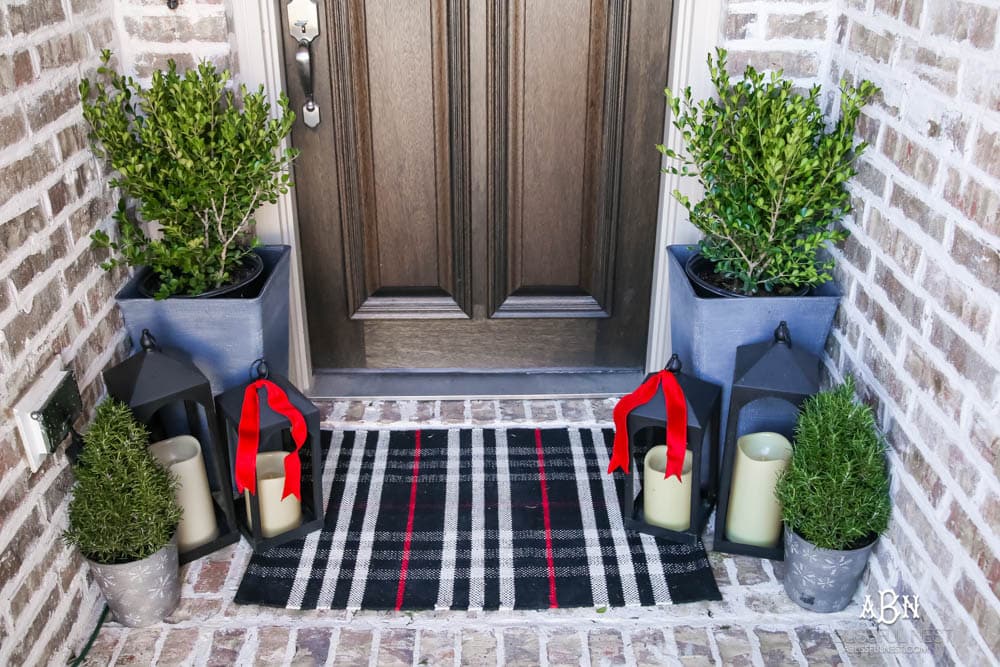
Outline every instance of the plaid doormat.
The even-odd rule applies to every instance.
[[[236,595],[236,602],[302,609],[524,609],[650,605],[721,599],[703,547],[683,545],[624,531],[613,477],[606,473],[613,431],[605,429],[457,429],[404,431],[336,431],[324,434],[326,452],[324,478],[329,487],[325,528],[295,541],[253,556]]]

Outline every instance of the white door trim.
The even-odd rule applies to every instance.
[[[695,240],[698,234],[687,221],[684,210],[670,194],[675,188],[691,196],[698,196],[698,185],[693,180],[665,174],[660,179],[660,188],[646,365],[649,371],[664,367],[669,354],[668,283],[667,245]],[[240,81],[250,87],[263,85],[273,105],[284,88],[279,3],[272,0],[230,0]],[[697,99],[712,94],[705,57],[719,43],[723,0],[674,0],[669,59],[668,87],[676,91],[690,86]],[[290,319],[290,373],[294,382],[303,388],[311,384],[312,374],[294,194],[289,193],[276,204],[263,207],[256,216],[258,234],[264,242],[289,244],[293,248],[292,261]],[[683,149],[681,134],[671,125],[668,108],[665,122],[664,143],[675,150]]]
[[[277,107],[278,96],[284,89],[281,24],[277,2],[270,0],[230,0],[233,14],[233,27],[238,66],[238,80],[250,89],[262,85],[273,109]],[[305,389],[311,385],[313,376],[308,335],[296,208],[294,193],[288,192],[273,205],[265,204],[256,215],[258,237],[265,243],[286,244],[292,247],[290,283],[290,379],[296,386]]]
[[[687,220],[686,211],[671,194],[676,189],[695,200],[702,194],[696,179],[663,174],[660,182],[659,207],[651,297],[646,366],[647,373],[664,368],[670,353],[668,269],[667,245],[695,241],[699,233]],[[720,42],[723,0],[674,0],[668,80],[668,87],[674,91],[681,91],[690,86],[695,99],[707,97],[713,93],[706,57]],[[669,107],[666,111],[663,144],[680,153],[684,148],[682,135],[671,123],[671,113]]]

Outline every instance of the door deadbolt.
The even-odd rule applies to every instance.
[[[287,7],[288,22],[290,34],[298,43],[295,58],[301,84],[306,100],[302,110],[302,118],[305,125],[312,129],[320,123],[320,110],[314,99],[313,78],[313,70],[311,54],[311,44],[319,34],[319,12],[316,0],[289,0]]]

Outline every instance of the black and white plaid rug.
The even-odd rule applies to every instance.
[[[458,429],[403,431],[336,431],[324,434],[327,515],[323,529],[286,545],[253,555],[236,596],[236,602],[302,609],[529,609],[649,605],[721,599],[703,547],[678,544],[624,531],[613,477],[606,472],[613,432],[606,429]]]

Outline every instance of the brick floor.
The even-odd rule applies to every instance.
[[[573,665],[857,665],[884,664],[876,652],[871,625],[859,619],[858,601],[842,613],[820,615],[803,611],[785,596],[780,580],[783,570],[780,563],[709,552],[723,601],[652,608],[581,609],[509,612],[404,612],[294,611],[233,604],[233,597],[251,552],[243,542],[183,567],[182,605],[161,625],[131,630],[112,622],[105,625],[86,661],[86,665],[506,665],[559,667]],[[376,427],[391,419],[394,426],[519,424],[553,425],[572,423],[608,425],[614,401],[577,399],[570,401],[338,401],[321,403],[325,427]]]

